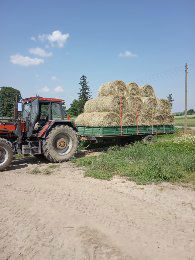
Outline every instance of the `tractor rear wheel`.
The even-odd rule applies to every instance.
[[[51,130],[51,131],[47,137],[43,145],[43,149],[44,155],[49,161],[54,162],[61,162],[66,161],[73,157],[77,150],[78,146],[78,140],[76,132],[71,128],[72,127],[62,125],[61,126],[57,126]]]
[[[2,171],[6,169],[11,163],[13,159],[13,152],[11,143],[5,139],[1,138],[0,139],[0,171]]]

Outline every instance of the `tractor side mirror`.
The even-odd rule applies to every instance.
[[[22,102],[18,103],[18,112],[22,112],[22,103],[20,103]]]

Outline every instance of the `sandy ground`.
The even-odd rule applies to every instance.
[[[37,161],[32,159],[18,161],[11,169],[0,174],[0,259],[82,259],[96,259],[100,260],[115,259],[195,259],[195,191],[189,189],[166,184],[158,185],[139,186],[134,183],[116,177],[111,181],[104,181],[83,177],[83,170],[76,168],[70,163],[64,163],[60,165],[50,174],[45,174],[50,165],[42,163],[37,167]],[[42,173],[32,174],[32,169],[39,169]]]

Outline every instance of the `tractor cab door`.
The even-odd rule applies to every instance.
[[[35,100],[30,103],[28,103],[24,104],[23,113],[23,120],[25,120],[26,124],[26,131],[27,137],[31,137],[33,133],[34,127],[38,117],[39,113],[39,101],[37,100]]]

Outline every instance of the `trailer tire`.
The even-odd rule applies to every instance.
[[[12,144],[8,141],[6,139],[0,138],[0,171],[2,171],[6,169],[11,163],[13,159],[13,155]]]
[[[156,136],[152,135],[148,135],[144,137],[143,136],[142,142],[146,144],[149,143],[154,143],[156,140]]]
[[[76,131],[75,131],[70,127],[66,125],[60,125],[62,126],[57,126],[53,128],[47,137],[43,145],[43,151],[45,158],[51,162],[62,162],[67,161],[73,157],[77,150],[78,146],[78,140]]]

